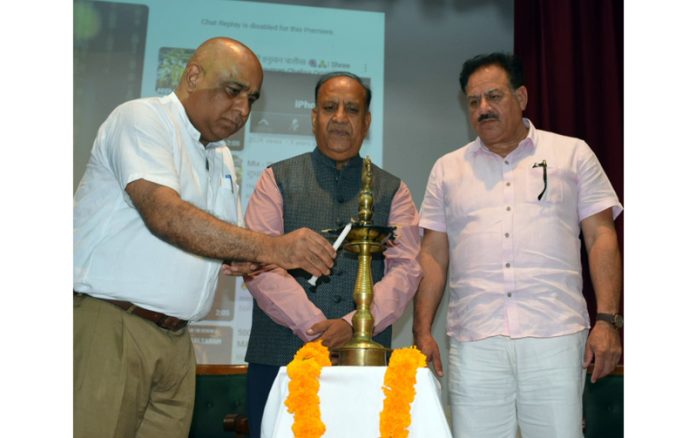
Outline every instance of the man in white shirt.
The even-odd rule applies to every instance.
[[[430,331],[448,277],[451,294],[448,307],[447,332],[450,339],[449,384],[454,436],[459,437],[494,438],[515,437],[518,426],[526,437],[581,437],[582,397],[586,367],[594,360],[593,382],[613,371],[621,355],[620,329],[621,260],[613,221],[623,209],[593,151],[584,141],[536,129],[522,114],[528,101],[519,61],[512,56],[498,53],[475,57],[465,62],[459,82],[466,96],[471,125],[479,136],[472,142],[440,158],[433,166],[422,205],[420,225],[424,230],[420,259],[425,274],[414,299],[414,340],[442,376],[439,347]],[[589,333],[590,321],[582,290],[579,231],[583,233],[597,302],[598,321]]]
[[[228,272],[245,275],[266,265],[303,269],[315,275],[328,274],[336,252],[324,238],[306,228],[275,238],[238,227],[242,220],[233,160],[224,140],[245,125],[252,103],[258,98],[264,74],[256,55],[240,42],[227,38],[213,38],[203,43],[190,58],[176,91],[165,97],[145,98],[127,102],[116,108],[99,129],[86,171],[74,197],[74,437],[187,437],[194,405],[195,358],[186,323],[206,315],[211,306],[222,260],[228,262]]]

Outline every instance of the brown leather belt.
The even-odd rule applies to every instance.
[[[162,328],[173,331],[177,331],[187,326],[188,321],[164,314],[139,307],[129,302],[124,301],[99,298],[86,294],[74,291],[74,294],[79,296],[84,295],[112,304],[122,309],[127,312],[135,315],[152,322]]]

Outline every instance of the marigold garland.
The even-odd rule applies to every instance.
[[[292,430],[296,438],[320,438],[327,429],[321,419],[320,408],[320,402],[318,394],[320,385],[319,380],[322,368],[326,366],[331,366],[329,351],[320,341],[313,341],[306,344],[298,350],[293,359],[287,367],[287,372],[290,379],[289,386],[289,394],[285,402],[288,412],[295,415]]]
[[[408,436],[408,428],[411,422],[410,406],[415,397],[415,388],[417,368],[426,366],[426,357],[414,346],[394,350],[392,354],[384,377],[383,390],[385,397],[382,411],[380,415],[380,438],[404,438]]]
[[[321,419],[319,393],[321,369],[325,366],[331,366],[329,351],[320,341],[313,341],[306,344],[298,350],[287,368],[289,379],[289,394],[285,402],[289,412],[294,415],[292,430],[296,438],[320,438],[327,428]],[[426,357],[415,346],[393,350],[383,381],[383,391],[385,397],[380,415],[380,438],[408,438],[408,428],[411,422],[410,406],[415,397],[416,374],[418,367],[426,367]]]

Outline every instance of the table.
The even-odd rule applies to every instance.
[[[327,428],[322,438],[358,437],[375,438],[379,437],[379,416],[384,398],[382,387],[386,366],[336,366],[323,368],[320,380],[319,398],[322,419]],[[412,419],[409,431],[409,438],[448,438],[452,436],[442,406],[440,396],[441,386],[428,367],[417,369],[416,397],[411,405],[411,415]],[[288,412],[284,403],[288,395],[288,387],[289,379],[286,367],[281,367],[270,391],[263,417],[261,438],[293,438],[292,430],[293,416]]]

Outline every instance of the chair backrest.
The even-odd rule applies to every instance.
[[[243,437],[248,435],[246,400],[246,366],[238,365],[199,365],[197,368],[194,412],[190,431],[189,438],[224,438]]]
[[[619,366],[613,373],[592,384],[590,380],[591,370],[588,370],[583,396],[584,438],[623,438],[624,427],[623,408],[624,404],[623,391],[624,387],[623,366]]]

